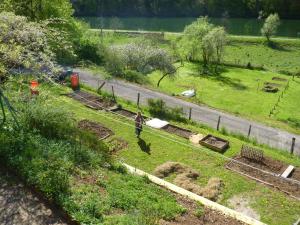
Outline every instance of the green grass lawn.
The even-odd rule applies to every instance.
[[[300,121],[300,111],[296,109],[300,107],[300,103],[297,99],[300,92],[300,79],[296,77],[294,81],[290,76],[263,71],[251,70],[229,67],[225,67],[223,72],[218,75],[200,75],[198,65],[186,62],[185,67],[179,69],[175,79],[166,78],[161,84],[158,90],[165,92],[171,95],[179,95],[182,91],[193,88],[197,90],[197,96],[188,100],[198,103],[206,104],[208,106],[265,123],[272,126],[282,128],[293,132],[300,133],[300,129],[297,121]],[[278,77],[290,80],[289,84],[289,88],[284,94],[274,114],[270,118],[269,115],[271,110],[274,106],[285,87],[288,82],[273,81],[272,77]],[[265,82],[276,83],[280,85],[278,93],[269,93],[262,91],[263,86]],[[154,72],[149,77],[151,82],[150,86],[156,88],[156,84],[162,74],[159,72]]]
[[[118,154],[117,159],[148,172],[152,173],[157,166],[167,161],[174,161],[183,163],[195,169],[201,174],[198,183],[202,185],[206,184],[209,178],[214,177],[218,177],[222,179],[225,185],[219,202],[227,206],[227,200],[233,196],[239,194],[250,196],[253,200],[252,207],[261,214],[262,221],[271,224],[291,224],[297,219],[300,213],[300,202],[290,198],[280,192],[273,190],[225,169],[224,166],[227,161],[216,154],[205,148],[196,148],[189,144],[186,140],[158,131],[145,128],[142,137],[145,142],[150,147],[150,154],[143,152],[135,137],[133,122],[118,116],[105,112],[98,112],[84,107],[79,103],[63,96],[53,100],[54,105],[59,105],[66,108],[74,113],[78,119],[88,119],[99,122],[113,130],[116,136],[120,137],[128,142],[128,148],[122,151]],[[264,148],[265,154],[295,165],[300,166],[299,158],[291,156],[283,152],[273,150]],[[232,137],[224,136],[219,133],[217,135],[230,140],[231,148],[224,154],[230,157],[238,153],[241,147],[244,142]],[[186,125],[189,127],[204,134],[210,132],[206,129],[191,125]],[[187,146],[180,144],[181,143],[187,144]]]

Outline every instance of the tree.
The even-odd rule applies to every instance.
[[[181,42],[185,43],[181,45],[183,50],[184,48],[185,53],[190,56],[189,58],[194,59],[200,56],[202,57],[202,61],[204,69],[207,69],[208,65],[213,62],[220,64],[223,54],[225,46],[227,42],[226,40],[227,35],[223,27],[215,27],[208,22],[208,17],[203,17],[205,18],[200,18],[196,21],[190,25],[186,27],[184,32],[184,36]]]
[[[17,69],[27,69],[33,72],[37,72],[44,71],[48,73],[55,70],[55,55],[52,50],[50,44],[51,40],[50,35],[55,39],[55,33],[49,31],[44,25],[37,23],[28,21],[26,17],[21,16],[17,16],[12,13],[4,13],[0,13],[0,62],[0,80],[4,80],[9,74]]]
[[[267,19],[266,19],[264,24],[261,30],[262,35],[266,37],[268,42],[270,42],[270,38],[274,35],[275,35],[280,24],[280,19],[277,13],[273,14],[270,14]]]

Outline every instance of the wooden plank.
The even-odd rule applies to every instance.
[[[281,176],[281,177],[288,178],[288,176],[292,173],[295,168],[295,167],[291,165],[290,164],[286,170],[285,170]]]

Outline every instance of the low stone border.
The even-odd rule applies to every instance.
[[[201,202],[203,205],[213,210],[219,211],[220,212],[227,216],[234,218],[239,221],[243,222],[250,225],[266,225],[266,224],[233,210],[200,196],[193,193],[177,186],[171,183],[140,170],[133,167],[124,163],[123,164],[127,169],[130,173],[141,176],[145,176],[152,182],[158,185],[166,188],[169,190],[187,197],[193,200]]]

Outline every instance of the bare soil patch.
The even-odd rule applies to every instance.
[[[63,218],[62,213],[58,210],[54,208],[48,206],[48,204],[43,202],[39,197],[30,191],[16,178],[6,174],[0,170],[0,224],[11,225],[19,224],[26,225],[64,225],[68,224]]]
[[[192,131],[182,128],[178,127],[174,125],[169,124],[169,125],[166,126],[161,129],[169,133],[174,134],[178,136],[182,137],[186,139],[189,139],[194,133]]]
[[[202,187],[194,183],[200,175],[198,172],[180,163],[174,162],[167,162],[157,167],[154,172],[155,175],[161,178],[165,178],[174,173],[177,175],[174,181],[175,184],[187,190],[204,197],[214,201],[216,201],[221,193],[221,190],[223,186],[223,183],[221,179],[217,178],[212,178],[210,179],[205,187]]]
[[[234,210],[257,220],[260,220],[260,215],[253,209],[252,209],[250,205],[252,200],[248,197],[246,197],[242,195],[236,195],[238,196],[234,196],[230,199],[228,201],[231,207],[233,207]]]
[[[116,109],[112,111],[123,116],[130,118],[135,118],[136,115],[137,114],[128,110],[122,109]]]
[[[226,225],[241,225],[245,224],[241,222],[234,219],[235,218],[228,217],[219,212],[212,210],[208,208],[204,208],[204,210],[203,215],[199,216],[196,216],[196,212],[198,208],[198,203],[180,195],[176,194],[174,194],[176,198],[178,203],[187,209],[186,213],[177,217],[174,221],[167,221],[161,220],[160,223],[162,225]]]
[[[82,103],[86,106],[93,109],[100,110],[105,109],[109,109],[116,106],[116,104],[110,100],[104,99],[99,96],[94,95],[87,92],[79,91],[68,94],[66,95]]]
[[[96,135],[99,139],[103,140],[113,135],[114,135],[113,131],[112,131],[104,126],[102,124],[93,122],[88,120],[83,120],[79,122],[78,126],[80,129],[88,131]]]
[[[272,187],[294,197],[300,199],[300,171],[297,167],[292,175],[288,178],[295,180],[295,181],[290,180],[281,178],[280,175],[284,172],[288,165],[276,160],[272,159],[268,157],[264,157],[263,161],[260,162],[251,160],[240,156],[233,158],[238,161],[259,169],[259,170],[252,168],[233,161],[229,162],[226,166],[227,169],[232,170],[248,177],[264,184]],[[279,176],[274,176],[270,174],[265,173],[260,170],[263,170],[277,175]]]
[[[284,82],[287,82],[287,79],[278,77],[273,77],[272,80]]]

